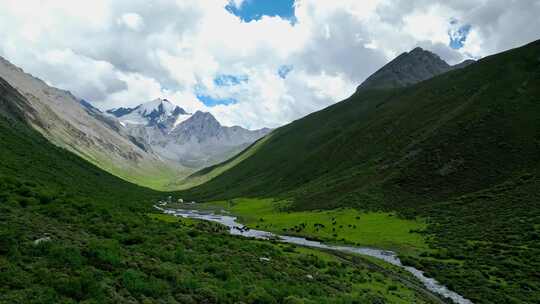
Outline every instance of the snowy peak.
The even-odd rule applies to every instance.
[[[152,101],[140,105],[135,109],[142,115],[140,116],[146,117],[160,115],[170,115],[178,108],[182,111],[184,110],[182,109],[172,104],[169,100],[159,98]]]
[[[232,156],[260,138],[269,133],[270,129],[264,129],[252,131],[237,126],[233,127],[224,127],[211,113],[198,111],[191,115],[180,107],[176,106],[166,99],[157,99],[132,108],[122,108],[109,110],[107,113],[116,117],[124,127],[126,132],[161,157],[166,160],[180,163],[183,167],[200,168],[221,162]]]
[[[118,118],[121,123],[125,125],[132,124],[130,125],[160,126],[160,128],[170,128],[175,126],[179,123],[178,120],[181,116],[190,116],[185,110],[165,99],[159,98],[140,105],[134,108],[121,108],[109,110],[106,112]],[[182,121],[188,118],[186,117],[182,117]]]

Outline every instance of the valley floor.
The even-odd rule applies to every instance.
[[[349,208],[343,208],[331,210],[301,211],[289,211],[289,202],[270,199],[241,198],[225,201],[218,201],[195,205],[198,209],[219,211],[223,210],[238,216],[241,222],[251,228],[269,231],[274,233],[306,237],[334,243],[341,243],[394,250],[402,252],[414,252],[427,249],[427,245],[421,232],[427,227],[424,220],[414,220],[399,218],[396,213],[380,212],[363,212]]]

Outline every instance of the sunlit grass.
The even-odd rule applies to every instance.
[[[281,234],[305,236],[316,238],[327,241],[340,242],[365,246],[394,249],[404,252],[428,248],[422,235],[412,232],[422,230],[427,226],[423,220],[408,220],[397,217],[394,213],[370,212],[362,212],[354,209],[344,208],[334,210],[293,212],[283,211],[286,206],[287,202],[275,202],[271,199],[250,199],[242,198],[229,201],[221,201],[209,203],[205,207],[215,207],[226,210],[239,217],[242,223],[254,229],[259,229]]]

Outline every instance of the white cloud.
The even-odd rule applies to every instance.
[[[451,11],[447,8],[439,5],[429,6],[427,9],[418,9],[407,15],[403,19],[404,23],[403,32],[413,37],[415,41],[430,41],[436,43],[448,43],[448,33],[450,19],[457,13]]]
[[[241,9],[241,7],[246,0],[233,0],[231,1],[234,6],[239,9],[240,7]]]
[[[143,19],[139,14],[135,13],[126,13],[119,17],[117,21],[118,25],[123,25],[132,30],[137,31],[141,29],[144,25],[144,23]]]
[[[50,83],[69,90],[103,108],[134,105],[161,96],[166,97],[190,111],[203,110],[212,112],[224,125],[236,124],[252,128],[281,125],[336,102],[350,95],[361,81],[393,57],[418,45],[436,52],[452,64],[469,57],[481,57],[518,46],[539,37],[540,19],[540,0],[463,0],[441,1],[419,0],[303,0],[296,3],[296,24],[277,17],[265,17],[247,24],[224,9],[230,0],[105,0],[83,1],[57,0],[0,0],[0,55]],[[448,32],[452,18],[472,26],[463,49],[453,50],[448,47]],[[214,83],[216,75],[246,75],[249,80],[233,86],[219,86]],[[207,107],[196,98],[197,93],[223,99],[234,98],[235,104]],[[277,71],[283,64],[295,67],[284,79],[278,76]],[[244,0],[233,0],[235,7],[241,7]]]

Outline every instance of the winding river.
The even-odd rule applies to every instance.
[[[205,220],[219,223],[228,227],[230,234],[259,239],[275,239],[285,243],[289,243],[309,247],[365,255],[379,259],[402,268],[406,270],[423,283],[426,288],[432,292],[440,295],[443,297],[451,299],[454,303],[461,304],[472,304],[471,301],[452,291],[434,279],[425,276],[423,272],[413,267],[403,265],[395,252],[373,248],[333,245],[325,244],[317,241],[313,241],[300,237],[286,236],[278,235],[265,231],[250,229],[243,225],[237,222],[237,218],[233,216],[183,209],[166,209],[166,202],[155,206],[155,208],[165,213],[180,217]]]

